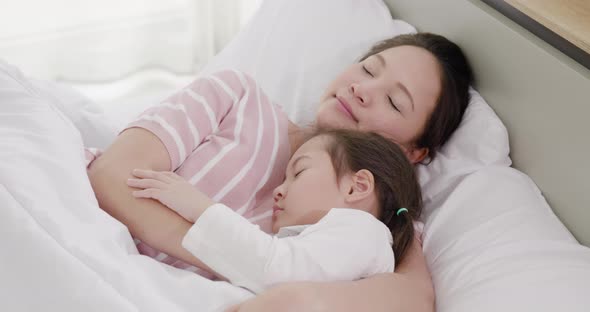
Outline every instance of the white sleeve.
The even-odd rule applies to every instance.
[[[316,281],[352,280],[383,272],[393,272],[394,258],[390,243],[391,235],[385,226],[368,213],[351,209],[333,209],[318,223],[310,226],[298,236],[283,238],[276,238],[261,231],[258,226],[254,225],[230,209],[220,204],[216,204],[207,209],[185,236],[183,246],[218,273],[229,279],[233,284],[244,287],[257,293],[276,283],[301,280]]]
[[[332,210],[317,223],[308,227],[299,236],[280,239],[274,250],[265,272],[266,282],[269,286],[277,283],[300,280],[311,281],[337,281],[341,280],[350,281],[367,277],[379,273],[393,272],[395,259],[391,245],[392,240],[390,231],[385,225],[370,214],[361,210],[336,208]]]
[[[259,226],[252,223],[223,204],[215,204],[206,209],[184,237],[181,245],[220,275],[225,277],[235,285],[247,288],[254,292],[258,292],[264,289],[259,280],[271,249],[274,238],[270,235],[260,230]]]

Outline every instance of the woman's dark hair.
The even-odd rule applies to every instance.
[[[450,137],[459,125],[470,99],[469,88],[474,79],[472,70],[462,50],[454,43],[442,36],[429,33],[417,33],[397,36],[377,43],[359,60],[362,61],[371,56],[393,47],[404,46],[413,46],[425,49],[435,57],[440,65],[442,90],[435,108],[427,122],[424,131],[417,139],[415,143],[416,147],[421,148],[425,147],[429,149],[429,155],[430,160],[434,159],[436,152]]]
[[[370,171],[374,175],[375,189],[379,204],[379,219],[390,229],[393,239],[393,247],[396,265],[401,262],[414,238],[414,230],[413,221],[418,219],[422,210],[421,190],[415,174],[414,168],[400,147],[395,143],[377,134],[348,130],[327,130],[323,129],[315,132],[313,136],[327,136],[326,150],[330,156],[338,179],[347,172],[356,172],[362,169]],[[398,215],[395,213],[401,208],[406,208],[408,212],[403,212]]]

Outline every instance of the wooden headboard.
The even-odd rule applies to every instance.
[[[539,187],[556,214],[582,244],[590,246],[590,118],[590,71],[532,34],[481,1],[473,0],[385,0],[393,17],[407,21],[419,30],[441,34],[460,45],[467,55],[476,73],[476,88],[497,113],[508,129],[513,166],[529,175]]]

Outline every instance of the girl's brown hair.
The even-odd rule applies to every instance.
[[[393,239],[393,247],[396,265],[401,262],[414,238],[414,232],[413,221],[418,219],[422,210],[421,190],[415,174],[414,168],[404,153],[398,145],[378,134],[348,130],[329,130],[323,129],[317,131],[313,136],[324,135],[329,138],[326,149],[331,158],[338,179],[347,172],[356,172],[364,168],[373,174],[375,182],[375,189],[379,204],[379,219],[390,229]],[[401,208],[406,208],[407,212],[396,213]]]
[[[450,137],[459,125],[470,99],[469,88],[474,79],[472,70],[464,54],[459,46],[442,36],[429,33],[417,33],[397,36],[377,43],[359,60],[362,61],[373,55],[394,47],[403,46],[413,46],[425,49],[435,57],[440,65],[442,90],[435,108],[426,124],[424,131],[417,139],[415,143],[416,147],[421,148],[425,147],[429,149],[429,155],[430,160],[434,159],[436,152]]]

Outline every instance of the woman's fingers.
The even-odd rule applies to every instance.
[[[158,180],[146,178],[138,179],[136,179],[131,178],[127,180],[127,185],[133,187],[143,189],[153,188],[156,189],[165,189],[167,185],[168,184]]]

